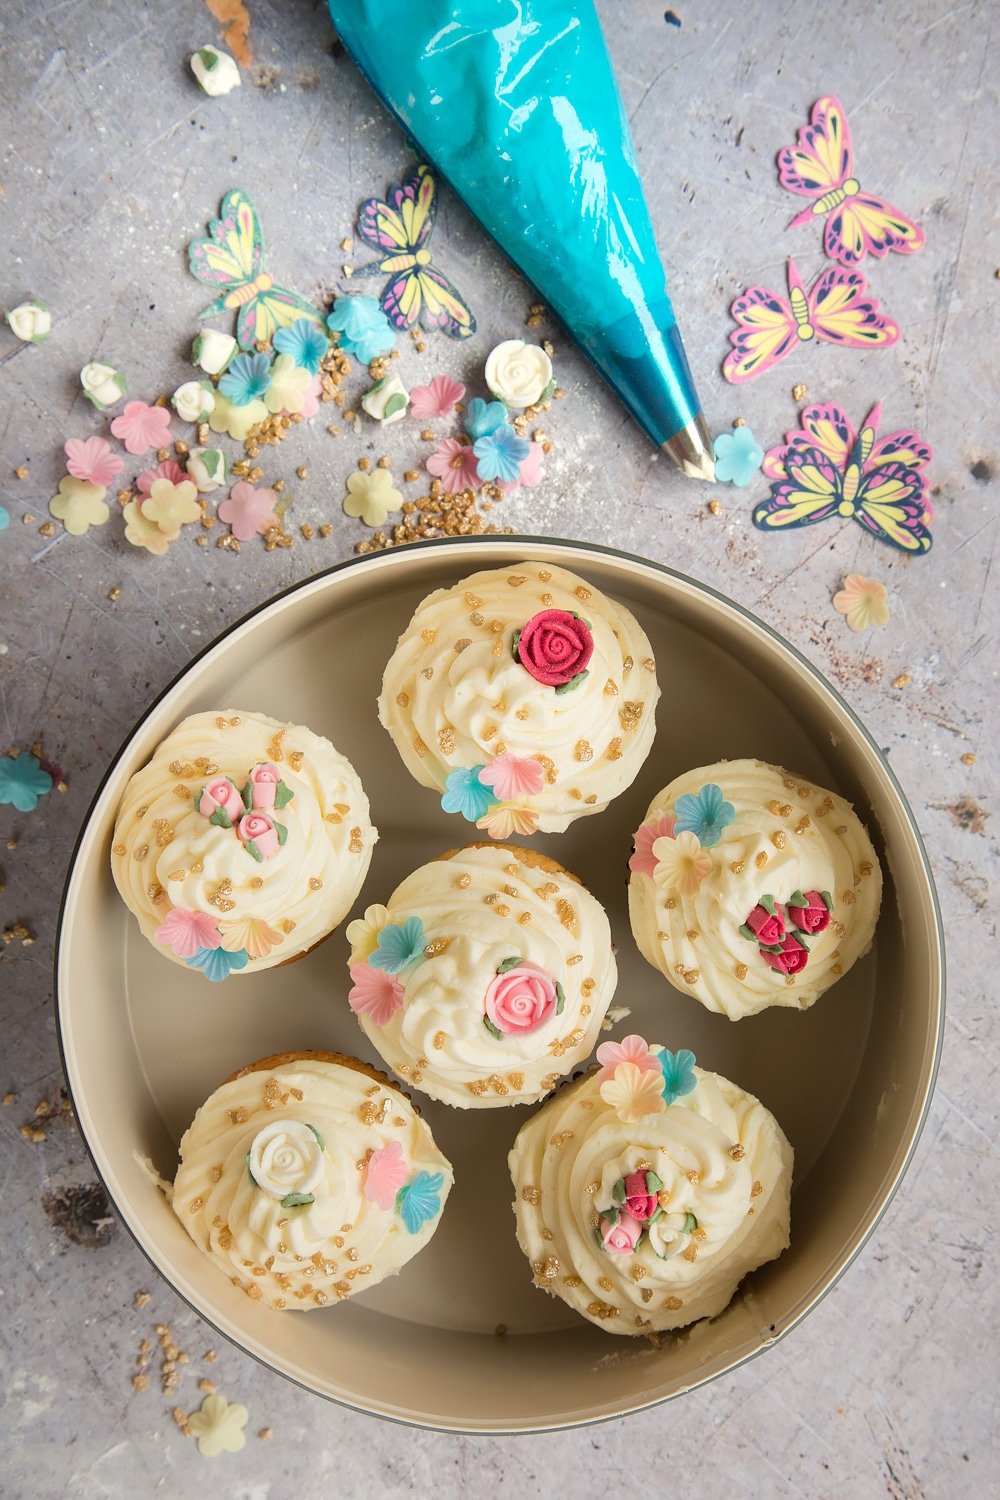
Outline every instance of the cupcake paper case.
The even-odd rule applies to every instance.
[[[158,747],[149,763],[129,780],[117,816],[110,859],[117,888],[145,935],[163,955],[214,980],[269,968],[300,956],[327,936],[349,910],[365,878],[377,834],[370,821],[368,801],[355,770],[330,743],[303,726],[284,724],[258,713],[228,709],[187,717]]]
[[[629,910],[633,934],[642,955],[678,989],[696,998],[708,1009],[738,1020],[772,1005],[807,1009],[871,947],[881,902],[882,874],[871,840],[850,804],[843,798],[781,768],[745,758],[695,769],[673,780],[653,800],[637,833],[630,863]]]
[[[562,567],[526,562],[513,567],[483,571],[425,598],[406,628],[385,671],[378,711],[408,770],[421,785],[437,790],[446,811],[459,814],[494,839],[562,831],[578,817],[599,812],[632,782],[649,752],[655,731],[654,712],[659,693],[654,658],[646,635],[628,610]]]

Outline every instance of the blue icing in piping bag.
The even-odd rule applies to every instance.
[[[711,444],[669,297],[623,107],[592,0],[328,0],[338,36],[390,111],[552,309],[653,441],[666,450],[689,477],[714,478]]]

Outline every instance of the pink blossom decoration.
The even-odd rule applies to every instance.
[[[248,482],[242,481],[231,487],[229,498],[218,506],[218,515],[221,520],[230,525],[233,536],[240,541],[250,541],[256,534],[262,534],[277,522],[276,506],[277,498],[274,491],[268,488],[258,489]]]
[[[155,469],[140,472],[135,481],[135,487],[142,498],[147,498],[151,493],[153,483],[158,479],[165,478],[175,485],[187,482],[188,476],[183,468],[176,461],[168,459],[158,464]]]
[[[110,427],[112,434],[121,440],[129,453],[136,455],[144,454],[149,448],[157,449],[166,446],[170,440],[170,411],[165,407],[148,405],[140,401],[132,401],[127,403],[122,413],[111,422]]]
[[[661,1071],[657,1056],[651,1053],[645,1040],[636,1034],[631,1034],[618,1041],[603,1042],[596,1051],[597,1060],[603,1065],[597,1079],[602,1083],[612,1078],[617,1067],[623,1062],[631,1062],[641,1071]]]
[[[440,479],[447,493],[455,493],[470,488],[477,488],[481,482],[475,455],[472,447],[461,443],[455,439],[445,439],[426,461],[426,468],[435,477]]]
[[[301,393],[302,399],[301,415],[304,421],[314,417],[319,409],[322,386],[322,376],[318,374],[311,379],[308,385],[304,387]]]
[[[220,808],[232,822],[240,821],[246,811],[241,795],[232,781],[225,777],[215,777],[205,784],[199,800],[198,809],[201,814],[210,819]]]
[[[605,1249],[616,1254],[628,1255],[634,1251],[644,1226],[636,1220],[627,1211],[621,1213],[616,1223],[612,1224],[607,1218],[602,1217],[600,1228]]]
[[[356,1013],[364,1013],[372,1023],[378,1026],[385,1026],[403,1003],[403,989],[397,978],[384,971],[372,968],[367,962],[349,966],[353,987],[347,996],[350,1007]]]
[[[248,780],[251,787],[252,808],[256,810],[274,808],[278,785],[282,778],[277,767],[270,763],[259,763],[248,772]]]
[[[466,393],[466,386],[448,376],[436,376],[425,386],[414,388],[410,394],[410,416],[418,420],[429,420],[450,415]]]
[[[478,780],[484,785],[492,788],[499,801],[504,802],[522,795],[536,795],[542,788],[544,777],[541,765],[535,760],[515,757],[506,752],[495,758],[480,771]]]
[[[652,876],[658,862],[653,854],[653,845],[658,838],[674,837],[676,818],[671,814],[664,814],[652,823],[644,823],[637,831],[634,837],[634,851],[627,863],[631,872]]]
[[[502,491],[507,492],[515,490],[521,486],[533,487],[540,483],[544,475],[542,466],[544,453],[541,443],[531,441],[527,457],[523,460],[517,479],[512,481],[498,481],[498,486]]]
[[[526,960],[494,977],[487,989],[484,1004],[486,1016],[494,1029],[502,1035],[522,1035],[532,1033],[545,1024],[556,1011],[558,996],[557,986],[550,976],[536,964]]]
[[[410,1169],[404,1158],[401,1143],[393,1140],[389,1145],[373,1152],[367,1161],[362,1188],[365,1198],[376,1203],[379,1208],[389,1212],[394,1206],[396,1195],[410,1175]]]
[[[184,959],[192,958],[202,949],[216,950],[220,945],[221,937],[215,918],[203,912],[179,908],[172,909],[154,934],[155,940],[162,945],[170,948],[175,955]]]
[[[239,838],[244,845],[252,843],[262,861],[277,855],[280,846],[278,832],[272,819],[268,813],[256,811],[245,814],[240,820],[236,829]]]
[[[124,468],[124,460],[114,453],[106,439],[98,436],[93,436],[84,440],[70,438],[64,445],[69,473],[75,477],[100,486],[109,486]]]

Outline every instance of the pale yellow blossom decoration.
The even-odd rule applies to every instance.
[[[217,390],[215,396],[215,405],[208,419],[211,430],[217,433],[226,433],[237,442],[244,442],[252,428],[265,421],[269,415],[267,407],[261,399],[254,399],[243,405],[236,405]]]
[[[264,919],[248,917],[237,920],[219,922],[222,949],[231,952],[245,951],[250,959],[266,958],[273,947],[282,942],[282,933],[274,929]]]
[[[365,962],[378,945],[381,930],[389,921],[389,913],[387,908],[380,904],[373,904],[366,909],[363,918],[358,918],[349,923],[346,930],[346,936],[351,945],[350,963],[353,965]]]
[[[538,815],[536,811],[513,804],[505,804],[492,809],[476,822],[477,828],[486,831],[492,839],[506,839],[513,835],[524,836],[532,835],[537,831]]]
[[[197,1440],[199,1450],[203,1456],[214,1457],[224,1452],[237,1453],[244,1447],[246,1435],[244,1429],[248,1420],[248,1410],[244,1405],[237,1403],[228,1403],[222,1394],[209,1394],[205,1399],[200,1409],[190,1414],[188,1421],[189,1431]]]
[[[104,500],[107,488],[66,474],[60,481],[58,492],[49,502],[49,511],[54,517],[62,522],[67,532],[73,535],[84,535],[91,526],[103,525],[109,519],[110,511]]]
[[[674,891],[683,898],[695,895],[702,881],[712,870],[712,859],[710,854],[702,848],[698,839],[692,832],[684,831],[673,837],[660,837],[653,842],[652,853],[656,863],[653,872],[654,882],[667,893]]]
[[[834,608],[846,617],[847,625],[855,632],[886,625],[890,618],[887,588],[880,582],[868,579],[853,572],[845,577],[843,587],[833,598]]]
[[[403,501],[402,494],[393,486],[391,474],[386,469],[376,468],[367,472],[356,470],[348,476],[346,483],[348,493],[343,502],[343,509],[348,516],[360,517],[367,526],[378,527],[384,525],[388,514],[401,508]]]
[[[298,366],[291,354],[283,353],[277,356],[272,367],[270,384],[263,397],[264,402],[271,414],[286,411],[294,414],[302,411],[304,404],[304,393],[313,378],[307,369]]]
[[[186,480],[176,484],[165,478],[158,478],[152,483],[149,496],[143,502],[143,517],[152,521],[163,531],[177,533],[181,525],[195,523],[200,519],[202,512],[197,500],[197,488],[193,482]]]
[[[663,1074],[660,1069],[640,1069],[634,1062],[625,1061],[618,1064],[611,1078],[601,1084],[600,1093],[602,1100],[613,1108],[624,1123],[634,1123],[644,1116],[665,1111],[667,1105],[663,1095]]]
[[[134,499],[125,505],[123,512],[126,525],[125,534],[126,539],[131,545],[142,548],[155,555],[162,556],[167,552],[170,544],[178,538],[179,531],[164,531],[143,513],[142,500]]]

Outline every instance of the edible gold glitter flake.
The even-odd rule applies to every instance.
[[[621,758],[622,754],[621,748],[622,740],[620,737],[615,737],[610,741],[605,754],[607,759],[613,761]]]
[[[595,979],[587,978],[581,984],[581,994],[586,997],[591,995],[596,987]]]
[[[810,818],[808,814],[804,814],[800,820],[796,824],[794,828],[795,834],[799,835],[803,834],[810,825]]]
[[[453,727],[449,725],[438,731],[438,741],[439,749],[442,755],[447,756],[451,755],[454,751],[455,747],[455,731]]]
[[[509,1083],[516,1091],[520,1091],[523,1087],[524,1083],[524,1074],[520,1072],[512,1072],[507,1075]]]
[[[743,963],[739,963],[735,966],[734,973],[736,978],[740,981],[742,981],[746,979],[748,971],[747,965]]]
[[[525,575],[508,575],[507,580],[508,585],[514,588],[520,587],[523,583],[527,581]]]
[[[619,694],[619,688],[613,679],[609,678],[606,682],[603,691],[605,696],[614,696]]]
[[[515,716],[518,720],[523,721],[527,720],[530,716],[530,710],[526,707],[522,707],[515,712]]]
[[[508,1086],[498,1074],[492,1074],[487,1080],[488,1085],[498,1096],[506,1096],[509,1092]]]
[[[583,954],[576,954],[568,957],[566,961],[568,965],[574,965],[583,961]]]
[[[546,607],[551,607],[553,603],[553,596],[549,593],[543,593],[540,597],[541,603]]]
[[[464,594],[464,599],[467,606],[471,609],[479,609],[483,603],[483,600],[473,592],[469,591]]]
[[[363,837],[360,827],[353,827],[350,831],[349,851],[356,854],[362,852],[363,848]]]
[[[873,864],[869,861],[865,860],[865,861],[860,862],[858,868],[861,876],[864,877],[870,876],[873,872]]]
[[[634,1281],[638,1282],[645,1278],[648,1273],[647,1268],[641,1264],[635,1264],[632,1269],[631,1274]]]
[[[428,747],[420,737],[416,736],[413,742],[413,747],[416,754],[421,758],[426,757],[429,753]]]
[[[471,875],[464,873],[457,878],[457,885],[462,889],[467,889],[471,883]]]
[[[842,895],[841,899],[843,904],[847,905],[851,905],[855,903],[855,895],[853,890],[845,890]]]
[[[563,1277],[563,1284],[570,1289],[574,1289],[579,1287],[583,1284],[581,1278],[574,1274]]]
[[[642,702],[634,701],[625,701],[619,711],[619,719],[622,729],[628,732],[636,729],[641,719],[644,706]]]
[[[576,743],[574,750],[574,760],[581,763],[587,763],[593,759],[593,749],[586,739],[581,738]]]
[[[843,972],[843,965],[840,963],[836,963],[831,966],[831,970],[835,975],[840,976]]]
[[[439,955],[445,951],[449,945],[450,939],[446,937],[438,937],[427,942],[424,947],[424,953],[425,957],[432,958]],[[426,1059],[421,1065],[426,1066]]]
[[[245,1123],[249,1118],[249,1113],[245,1107],[239,1107],[228,1111],[233,1124],[238,1124]]]
[[[125,845],[117,842],[113,847],[112,851],[115,855],[120,856],[124,855],[126,851]]]
[[[268,748],[268,756],[271,761],[280,762],[283,758],[283,741],[287,733],[287,728],[281,728],[275,734]]]
[[[521,1196],[523,1200],[532,1205],[538,1205],[541,1200],[541,1189],[531,1185],[527,1185],[522,1188]]]
[[[174,839],[174,831],[166,819],[160,818],[153,821],[153,826],[155,834],[155,841],[158,848],[166,847]]]
[[[136,848],[133,853],[133,858],[137,861],[143,860],[149,852],[148,845],[141,845]]]
[[[321,889],[323,886],[323,880],[319,877],[314,877],[309,878],[309,888],[314,891]]]
[[[761,850],[755,857],[755,865],[759,870],[765,867],[768,861],[768,856],[765,850]]]
[[[569,901],[561,897],[556,903],[556,911],[560,923],[576,937],[578,934],[578,917],[575,909]]]
[[[554,1133],[550,1138],[550,1145],[560,1147],[570,1140],[574,1138],[574,1132],[571,1130],[565,1130]]]
[[[430,644],[434,642],[436,635],[436,630],[432,628],[425,628],[421,630],[421,638],[426,644]]]
[[[771,841],[775,848],[782,851],[786,846],[786,834],[781,830],[776,830],[771,835]]]
[[[427,666],[421,669],[421,675],[426,679],[430,681],[433,677],[434,670],[432,666]]]
[[[763,1193],[763,1185],[759,1180],[755,1180],[752,1185],[751,1192],[751,1198],[757,1198]]]
[[[460,638],[453,643],[453,650],[455,654],[460,654],[466,650],[471,644],[471,640],[467,638]]]
[[[603,1290],[610,1292],[614,1290],[614,1284],[610,1278],[604,1275],[603,1275],[598,1278],[598,1284],[601,1288]]]
[[[691,929],[686,932],[686,936],[689,941],[692,942],[696,941],[700,935],[698,931],[693,929]]]
[[[481,627],[484,623],[484,616],[476,611],[469,615],[469,620],[472,625],[476,627]]]
[[[676,898],[670,897],[666,899],[665,904],[666,909],[671,910],[675,909],[677,904]]]
[[[492,721],[488,721],[482,730],[481,735],[482,740],[487,743],[494,739],[499,731],[499,725]]]
[[[683,1306],[683,1300],[675,1295],[669,1295],[664,1299],[663,1306],[665,1309],[673,1311],[680,1310]]]
[[[409,697],[407,693],[401,690],[396,696],[396,704],[405,709],[409,703]]]
[[[587,1309],[588,1314],[599,1319],[603,1320],[619,1316],[619,1309],[612,1305],[596,1300],[589,1303]]]
[[[179,784],[174,786],[173,791],[174,795],[181,799],[189,800],[193,798],[192,790],[184,785]]]
[[[486,1092],[487,1084],[486,1080],[473,1080],[466,1084],[467,1089],[474,1095],[480,1096]]]
[[[295,928],[295,923],[292,919],[286,918],[282,918],[278,924],[286,935],[291,933]]]
[[[158,883],[153,883],[148,888],[148,897],[153,904],[158,904],[166,899],[166,894],[162,886]]]

